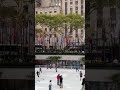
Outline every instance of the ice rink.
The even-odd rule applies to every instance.
[[[42,74],[40,74],[40,78],[39,76],[38,78],[35,72],[35,90],[49,90],[48,86],[49,84],[49,80],[52,80],[52,90],[81,90],[82,86],[81,83],[83,82],[81,81],[80,80],[79,72],[75,72],[77,71],[74,69],[58,69],[58,73],[57,71],[56,73],[54,68],[50,69],[42,68]],[[57,74],[61,74],[63,77],[63,88],[60,88],[57,84],[57,80],[56,78]],[[83,77],[85,73],[85,70],[80,70],[83,72]],[[35,71],[39,70],[39,68],[35,68]]]

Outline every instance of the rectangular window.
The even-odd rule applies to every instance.
[[[73,11],[73,8],[70,8],[70,13],[74,12]]]
[[[54,13],[58,12],[56,11],[55,9]]]
[[[75,1],[75,5],[78,5],[78,1]]]
[[[47,11],[45,11],[45,14],[47,14]]]
[[[83,10],[81,10],[81,15],[83,15]]]
[[[67,2],[65,2],[65,14],[67,14]]]
[[[78,14],[78,11],[76,9],[76,14]]]
[[[56,33],[55,35],[54,33],[54,37],[57,37]]]
[[[52,11],[49,11],[49,13],[52,13]]]
[[[42,14],[42,12],[39,13]]]
[[[74,4],[72,3],[74,2],[70,2],[70,5]]]
[[[81,4],[83,4],[83,0],[81,0]]]
[[[78,7],[75,7],[75,10],[78,10]]]
[[[83,5],[81,5],[81,9],[83,9]]]

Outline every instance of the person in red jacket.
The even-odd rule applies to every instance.
[[[59,85],[60,81],[60,74],[58,74],[57,77],[57,85]]]

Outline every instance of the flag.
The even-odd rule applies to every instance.
[[[74,37],[72,35],[72,44],[74,44]]]
[[[79,44],[79,37],[78,39],[78,46]]]
[[[64,39],[63,41],[64,37],[62,35],[61,37],[60,46],[62,47],[64,43]]]
[[[44,45],[44,37],[41,37],[41,43],[43,47]]]
[[[68,45],[68,36],[66,36],[65,40],[66,38],[66,45]]]

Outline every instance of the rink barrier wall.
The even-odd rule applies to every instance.
[[[76,67],[79,69],[81,69],[85,70],[85,65],[83,65],[83,67],[78,66],[60,66],[57,68],[69,69],[76,69]],[[43,68],[47,68],[47,65],[35,65],[35,68],[39,68],[39,67]],[[56,67],[51,67],[54,68]],[[49,67],[48,66],[48,68],[49,68]]]

